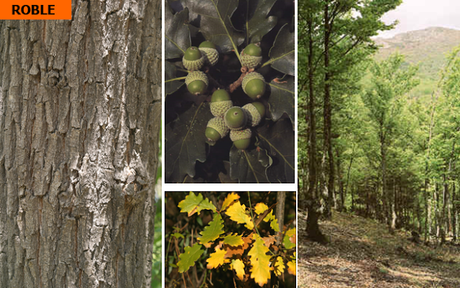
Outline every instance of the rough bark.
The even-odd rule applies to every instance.
[[[276,218],[278,222],[279,226],[279,231],[283,231],[284,227],[285,204],[286,195],[286,191],[281,191],[277,193],[276,216]],[[278,245],[280,245],[282,241],[282,234],[278,232],[277,237],[277,241]]]
[[[124,1],[85,1],[73,0],[71,21],[0,21],[0,243],[0,287],[150,287],[151,261],[154,227],[154,186],[158,160],[159,129],[161,122],[161,2],[152,0]]]

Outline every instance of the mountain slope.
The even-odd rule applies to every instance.
[[[385,288],[441,287],[448,288],[460,287],[460,246],[446,245],[436,248],[414,243],[408,240],[409,232],[396,231],[392,236],[385,225],[372,220],[344,213],[334,212],[332,219],[320,222],[320,227],[325,235],[330,238],[330,243],[325,246],[306,240],[305,227],[305,213],[299,213],[299,256],[299,270],[298,279],[299,287],[304,288],[374,287]]]
[[[381,47],[376,56],[377,61],[387,58],[391,54],[397,52],[406,56],[406,61],[411,64],[420,64],[420,70],[422,78],[431,79],[437,79],[439,71],[441,70],[445,62],[446,55],[452,51],[456,47],[460,45],[460,30],[437,27],[432,27],[421,30],[413,31],[399,34],[390,39],[376,38],[375,40],[376,44]]]

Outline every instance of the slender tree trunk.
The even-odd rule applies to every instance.
[[[331,92],[330,94],[331,87],[330,80],[331,82],[330,62],[329,47],[331,39],[330,39],[332,28],[332,22],[329,13],[330,0],[326,0],[324,8],[324,65],[325,69],[324,80],[324,105],[323,109],[324,131],[323,153],[322,170],[324,174],[326,171],[326,164],[327,168],[328,177],[323,179],[328,183],[324,187],[323,195],[326,199],[326,207],[325,212],[326,216],[330,216],[331,208],[333,204],[334,182],[335,177],[334,172],[335,169],[334,164],[334,160],[331,137],[331,114],[332,110],[331,103]]]
[[[0,288],[42,287],[150,287],[151,259],[154,229],[154,186],[158,160],[159,133],[161,122],[161,2],[144,0],[118,1],[76,1],[72,2],[72,21],[0,21],[0,259]]]
[[[337,179],[339,187],[338,193],[339,194],[334,197],[335,208],[339,211],[343,211],[344,209],[344,204],[345,200],[344,195],[344,185],[342,177],[341,164],[341,162],[339,154],[338,149],[336,149],[337,161],[336,160],[337,170]]]
[[[285,191],[281,191],[277,193],[276,215],[276,216],[279,226],[279,231],[283,231],[284,229],[284,225],[285,205],[286,193]],[[282,234],[278,233],[277,237],[277,241],[278,245],[280,245],[282,240]]]
[[[451,221],[452,229],[453,241],[456,242],[457,240],[457,231],[458,233],[457,226],[457,212],[458,214],[457,206],[456,202],[458,201],[457,199],[455,181],[452,185],[452,223]]]

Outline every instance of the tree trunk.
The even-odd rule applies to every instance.
[[[283,231],[284,229],[284,225],[285,205],[286,193],[285,191],[281,191],[277,193],[276,216],[276,218],[279,224],[279,231]],[[277,237],[277,241],[278,245],[280,245],[282,241],[282,234],[278,232]]]
[[[452,227],[453,241],[454,243],[457,239],[457,212],[457,206],[456,202],[458,201],[457,199],[455,181],[452,185]]]
[[[161,2],[141,0],[133,1],[77,1],[72,2],[72,21],[0,21],[0,128],[0,287],[150,287],[151,259],[154,229],[154,188],[158,159],[159,132],[161,121]]]

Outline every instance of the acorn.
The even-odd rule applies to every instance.
[[[249,103],[243,106],[242,109],[245,110],[248,116],[248,123],[253,127],[257,126],[258,125],[265,114],[265,106],[260,102],[252,102],[254,103]]]
[[[250,97],[255,100],[256,99],[261,97],[265,93],[265,89],[266,85],[264,77],[260,74],[256,72],[251,72],[247,74],[246,74],[244,78],[242,83],[243,91]]]
[[[216,47],[212,42],[208,41],[205,41],[200,44],[198,49],[199,49],[204,57],[206,63],[212,66],[213,66],[217,63],[219,58],[219,54],[216,48]]]
[[[231,130],[230,133],[230,137],[234,144],[236,148],[240,150],[244,150],[249,147],[250,142],[252,133],[250,129],[248,127],[247,129],[241,130]]]
[[[185,68],[190,71],[195,71],[201,69],[205,61],[204,57],[198,48],[194,46],[190,46],[185,52],[182,61]]]
[[[185,80],[185,82],[190,93],[197,95],[204,93],[206,91],[208,84],[208,79],[205,73],[200,71],[192,71],[194,72],[189,72]]]
[[[235,106],[227,110],[224,117],[225,123],[231,130],[241,130],[245,126],[247,121],[247,117],[246,113],[241,107]]]
[[[233,103],[228,92],[226,90],[222,89],[218,89],[212,94],[210,106],[211,113],[215,116],[219,117],[223,117],[226,111],[233,106]]]
[[[224,120],[220,117],[214,117],[208,121],[206,130],[205,131],[205,135],[210,142],[215,142],[224,137],[228,134],[229,130],[229,129],[225,124]]]
[[[244,68],[245,66],[250,69],[255,68],[259,65],[261,64],[262,60],[262,55],[261,57],[262,52],[260,47],[254,44],[248,44],[241,53],[241,63]]]

